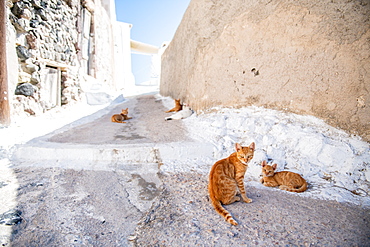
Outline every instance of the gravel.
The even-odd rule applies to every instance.
[[[370,210],[356,206],[330,201],[302,197],[290,192],[284,192],[274,188],[259,189],[252,187],[246,187],[248,197],[252,198],[253,202],[249,204],[237,202],[225,207],[232,214],[239,224],[238,226],[233,226],[225,221],[221,216],[217,214],[210,204],[207,192],[207,176],[198,174],[182,173],[161,175],[163,186],[163,191],[149,212],[144,215],[132,236],[132,246],[268,246],[368,246],[370,233]]]

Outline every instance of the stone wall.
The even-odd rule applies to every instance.
[[[215,1],[207,0],[192,0],[172,41],[162,57],[161,94],[186,101],[196,110],[206,109],[213,106],[242,106],[255,105],[302,114],[310,114],[323,119],[328,123],[354,134],[361,135],[365,140],[370,141],[370,5],[369,1],[327,0],[284,0],[280,1],[256,0]]]
[[[24,113],[31,115],[39,114],[54,107],[78,101],[83,97],[82,84],[87,83],[91,78],[105,84],[114,89],[114,52],[112,28],[112,23],[109,15],[106,10],[101,7],[101,0],[7,0],[8,13],[9,17],[7,38],[8,62],[8,70],[11,75],[9,79],[9,92],[15,94],[11,103],[12,115],[20,115]],[[13,74],[18,74],[15,80]]]

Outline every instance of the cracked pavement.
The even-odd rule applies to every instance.
[[[127,160],[115,160],[116,165],[112,167],[99,165],[99,160],[94,160],[94,166],[83,163],[84,155],[89,155],[90,148],[99,150],[112,148],[113,154],[118,152],[114,147],[122,144],[125,149],[133,144],[137,147],[133,152],[147,152],[148,149],[140,149],[140,144],[150,145],[154,143],[169,143],[187,140],[186,134],[180,122],[172,122],[168,124],[164,119],[166,110],[162,103],[155,99],[154,95],[141,95],[114,106],[96,120],[60,130],[42,137],[41,146],[34,146],[32,141],[27,145],[32,147],[31,154],[41,148],[49,149],[50,156],[60,148],[67,146],[89,145],[89,149],[81,149],[81,161],[75,160],[70,160],[67,152],[64,159],[60,158],[56,160],[37,157],[31,160],[23,159],[21,163],[16,157],[12,162],[12,166],[18,185],[16,200],[17,204],[16,208],[21,212],[22,221],[18,224],[12,226],[11,245],[16,246],[125,246],[129,245],[129,237],[134,231],[140,218],[148,211],[159,194],[161,189],[161,181],[158,176],[160,158],[156,158],[147,163],[132,163]],[[110,116],[125,107],[129,107],[129,116],[134,117],[126,124],[119,124],[110,122]],[[20,147],[17,152],[18,158],[25,154]],[[159,122],[167,123],[166,129]]]

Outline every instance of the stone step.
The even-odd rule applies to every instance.
[[[213,146],[208,143],[186,142],[175,142],[177,143],[155,144],[142,144],[120,145],[84,145],[52,143],[37,143],[40,145],[22,145],[17,148],[12,157],[12,163],[18,166],[36,166],[59,167],[75,169],[108,170],[112,170],[121,169],[125,170],[138,169],[143,166],[146,167],[152,166],[153,169],[158,169],[158,164],[175,161],[178,162],[185,162],[202,157],[213,157]]]

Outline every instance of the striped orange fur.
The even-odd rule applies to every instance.
[[[240,197],[236,195],[240,193],[240,194],[244,202],[249,203],[253,200],[247,197],[244,186],[244,176],[248,166],[248,164],[253,157],[256,143],[252,142],[249,147],[243,147],[237,143],[235,144],[236,151],[226,158],[218,161],[212,166],[209,176],[209,183],[208,188],[211,202],[217,213],[224,217],[226,221],[233,225],[238,225],[238,224],[228,211],[221,204],[227,205],[240,200]]]
[[[306,191],[308,186],[306,180],[298,174],[293,172],[287,171],[275,172],[276,168],[277,168],[277,164],[269,165],[268,166],[266,161],[262,161],[262,172],[263,178],[261,178],[261,183],[266,186],[270,187],[274,187],[279,186],[280,189],[292,192],[296,192],[298,193]]]
[[[132,118],[133,117],[128,117],[128,108],[124,109],[122,109],[120,114],[116,114],[112,115],[111,120],[112,122],[121,123],[127,123],[125,122],[124,121],[124,120],[128,120]]]
[[[176,99],[174,100],[175,104],[174,108],[170,109],[171,110],[166,111],[166,113],[173,112],[177,112],[181,110],[182,110],[183,107],[181,103],[180,104],[180,99]]]

